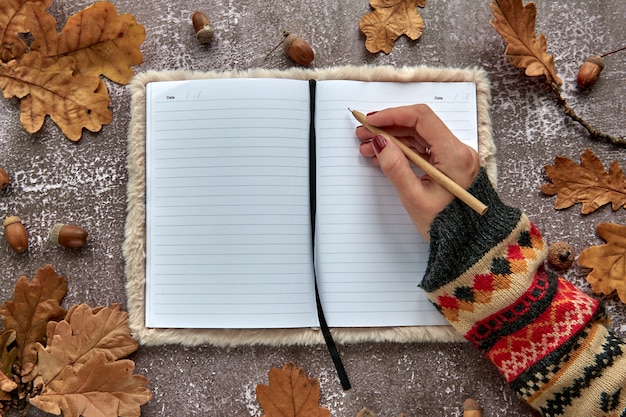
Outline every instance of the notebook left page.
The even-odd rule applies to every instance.
[[[296,80],[250,79],[214,79],[148,83],[146,100],[146,227],[147,243],[146,286],[146,327],[179,328],[261,328],[317,326],[312,260],[309,183],[309,83]]]

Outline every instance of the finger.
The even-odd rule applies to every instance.
[[[405,145],[422,156],[426,159],[429,159],[430,153],[430,147],[423,141],[410,136],[400,136],[396,134],[392,134],[387,128],[385,131],[400,141]],[[359,126],[356,130],[356,134],[361,142],[361,145],[371,142],[376,133],[372,132],[364,126]],[[373,150],[369,149],[369,147],[365,147],[366,152],[360,152],[365,156],[373,156]]]
[[[414,199],[416,194],[419,194],[422,189],[421,182],[410,167],[409,162],[399,147],[393,141],[387,140],[383,135],[378,135],[373,138],[371,145],[375,153],[377,161],[383,172],[394,186],[402,201],[409,201]]]
[[[367,141],[372,139],[375,135],[376,134],[372,132],[363,126],[358,126],[356,129],[356,136],[362,141]]]
[[[372,140],[369,140],[362,142],[359,147],[359,152],[364,156],[368,158],[372,158],[376,156],[372,143]]]
[[[415,105],[395,107],[372,113],[367,116],[368,123],[386,130],[391,134],[397,137],[403,137],[410,136],[414,137],[417,142],[425,148],[434,146],[446,148],[455,144],[458,140],[445,124],[429,106],[422,104]],[[410,135],[411,130],[415,133]]]

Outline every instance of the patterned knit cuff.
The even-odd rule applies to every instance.
[[[485,170],[482,169],[473,184],[467,190],[488,206],[488,211],[483,216],[477,213],[457,198],[435,218],[430,229],[430,252],[428,266],[421,285],[426,292],[431,292],[444,285],[453,281],[485,255],[490,250],[508,237],[518,224],[522,215],[520,210],[505,205],[499,198],[488,178]]]

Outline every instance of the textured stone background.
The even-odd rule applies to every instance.
[[[144,62],[137,70],[165,69],[224,70],[257,67],[288,68],[294,65],[279,51],[264,62],[264,56],[281,38],[283,29],[304,37],[317,51],[313,67],[353,64],[427,65],[484,68],[491,78],[493,131],[498,148],[499,189],[504,200],[525,210],[550,242],[568,240],[579,253],[585,247],[602,243],[595,233],[598,222],[626,223],[626,210],[614,212],[607,206],[590,215],[580,215],[580,205],[561,211],[553,210],[554,198],[543,195],[539,187],[547,181],[543,169],[560,154],[577,161],[585,148],[591,148],[607,167],[614,159],[626,168],[625,148],[591,141],[584,130],[568,118],[539,80],[529,79],[505,61],[503,41],[490,25],[489,1],[429,0],[422,11],[426,30],[418,42],[400,38],[390,55],[367,53],[358,25],[361,17],[371,10],[367,1],[227,0],[156,0],[149,2],[113,0],[120,13],[132,13],[147,30],[147,38],[142,47]],[[254,391],[257,383],[266,383],[269,369],[293,361],[322,383],[321,405],[330,409],[334,417],[355,416],[358,410],[366,406],[381,416],[461,416],[461,402],[470,395],[485,407],[485,416],[531,416],[530,410],[519,402],[491,365],[467,344],[383,344],[342,345],[341,351],[354,388],[347,392],[341,390],[325,347],[245,347],[230,349],[202,346],[190,348],[176,346],[142,347],[133,357],[138,373],[148,376],[155,398],[141,409],[144,416],[262,416]],[[19,124],[19,101],[0,99],[0,164],[14,176],[10,188],[0,195],[0,216],[15,214],[22,217],[31,235],[29,252],[18,256],[0,241],[0,297],[9,299],[18,276],[33,277],[38,268],[49,263],[70,282],[65,304],[87,303],[92,306],[119,303],[125,308],[124,263],[121,251],[125,218],[126,142],[130,102],[127,88],[107,81],[112,101],[113,121],[96,134],[86,132],[77,144],[66,139],[49,119],[39,133],[30,136]],[[606,58],[606,69],[597,84],[588,92],[579,92],[573,83],[580,64],[587,55],[609,51],[625,45],[626,2],[591,0],[537,1],[537,33],[547,34],[549,52],[555,55],[556,70],[564,81],[563,94],[573,108],[594,126],[615,136],[626,136],[626,51]],[[68,251],[47,242],[48,229],[57,221],[80,224],[89,231],[93,239],[82,251]],[[210,48],[196,43],[189,15],[198,8],[206,12],[214,26],[217,40]],[[70,15],[93,3],[87,0],[73,1],[55,0],[49,10],[59,23],[59,30]],[[613,297],[605,298],[616,331],[626,337],[626,306]],[[565,276],[589,292],[585,279],[588,272],[576,265]],[[44,415],[35,409],[29,415]]]

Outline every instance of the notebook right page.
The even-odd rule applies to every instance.
[[[402,205],[393,186],[371,160],[360,155],[354,129],[359,125],[347,108],[365,113],[394,106],[422,103],[429,105],[461,141],[477,149],[477,128],[476,85],[470,82],[426,82],[404,83],[326,80],[317,82],[316,122],[316,267],[320,296],[329,327],[344,327],[410,326],[447,324],[418,287],[427,266],[428,245],[419,235]]]

